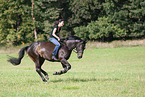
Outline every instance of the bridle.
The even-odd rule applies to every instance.
[[[83,41],[82,40],[72,40],[72,41],[78,42],[78,45],[76,47],[74,47],[74,49],[72,49],[74,53],[75,52],[75,53],[82,53],[83,51],[77,51],[77,48],[79,48],[81,44],[82,45]],[[63,43],[63,42],[60,42]],[[70,40],[71,41],[71,40]],[[68,48],[68,47],[67,47]]]
[[[80,44],[79,42],[79,45],[78,45],[72,50],[76,53],[82,53],[84,51],[77,51],[77,48],[81,47],[80,46],[81,44],[82,46],[82,40]]]

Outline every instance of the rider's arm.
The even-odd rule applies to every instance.
[[[54,28],[52,35],[56,38],[58,39],[59,42],[60,40],[60,38],[55,34],[57,29],[58,28]]]

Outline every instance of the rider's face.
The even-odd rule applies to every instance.
[[[64,21],[62,21],[59,23],[59,27],[63,26],[64,25]]]

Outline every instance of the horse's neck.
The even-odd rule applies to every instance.
[[[66,43],[66,45],[69,50],[73,50],[76,46],[76,44],[78,40],[67,40]]]

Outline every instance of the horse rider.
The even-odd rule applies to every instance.
[[[56,22],[53,28],[49,37],[49,39],[53,44],[55,44],[55,47],[54,50],[52,54],[54,55],[52,57],[53,60],[59,60],[57,59],[57,53],[60,46],[59,40],[60,41],[60,36],[59,35],[60,35],[61,27],[64,25],[64,21],[62,19],[59,19],[60,20]],[[59,34],[59,35],[56,34]],[[58,36],[59,36],[59,37]]]

